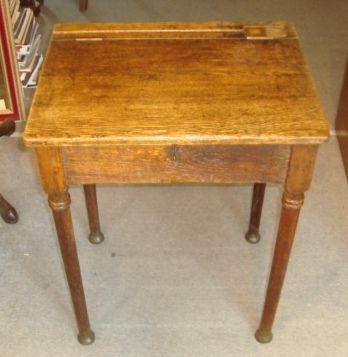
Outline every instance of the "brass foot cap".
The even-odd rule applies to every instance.
[[[89,237],[89,241],[93,244],[99,244],[103,242],[104,240],[104,236],[102,232],[98,232],[100,233],[90,233]]]
[[[256,340],[260,343],[268,343],[272,341],[273,335],[271,331],[267,331],[257,330],[255,334],[255,336]]]
[[[95,339],[95,336],[93,331],[91,330],[88,331],[83,333],[79,333],[78,336],[78,340],[80,344],[85,345],[89,345],[93,343]]]
[[[258,231],[254,230],[250,230],[246,233],[245,238],[249,243],[255,244],[259,242],[260,240],[260,235]]]

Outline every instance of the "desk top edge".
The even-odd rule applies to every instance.
[[[68,147],[97,145],[106,146],[114,145],[119,146],[128,146],[167,145],[188,145],[192,146],[207,145],[251,146],[254,145],[319,145],[327,141],[329,137],[329,131],[327,127],[327,130],[323,131],[320,136],[300,137],[296,136],[280,137],[258,136],[240,137],[239,138],[226,136],[213,138],[205,137],[193,137],[189,138],[177,137],[137,137],[133,138],[117,137],[91,138],[82,137],[68,138],[34,137],[25,133],[23,137],[24,144],[28,147]]]

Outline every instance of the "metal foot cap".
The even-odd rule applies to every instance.
[[[90,233],[89,237],[89,241],[93,244],[99,244],[103,242],[104,240],[104,236],[102,232],[97,232],[99,233]]]
[[[254,230],[250,230],[246,233],[245,238],[249,243],[255,244],[259,242],[260,240],[260,235],[258,231]]]
[[[260,343],[268,343],[272,341],[273,335],[271,331],[263,331],[259,329],[259,330],[256,331],[255,336],[256,340]]]
[[[89,345],[93,343],[95,339],[95,335],[93,331],[91,330],[89,330],[89,331],[81,333],[78,334],[78,340],[80,344],[85,345]]]

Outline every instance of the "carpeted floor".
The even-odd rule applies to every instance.
[[[266,345],[257,344],[253,336],[260,317],[273,248],[280,205],[281,187],[274,185],[267,188],[261,229],[262,239],[258,245],[247,244],[243,238],[247,226],[252,186],[113,187],[105,186],[98,189],[102,224],[106,240],[101,246],[92,246],[87,240],[87,220],[81,188],[71,188],[73,217],[90,317],[96,340],[92,346],[80,346],[76,339],[76,327],[50,212],[38,182],[32,151],[23,149],[19,131],[16,138],[2,138],[0,156],[1,193],[17,208],[21,220],[15,225],[7,225],[0,220],[0,357],[57,356],[190,357],[265,356],[346,357],[348,353],[348,188],[335,136],[320,148],[312,189],[307,194],[275,324],[273,341]],[[87,13],[79,14],[77,0],[46,0],[39,19],[45,42],[54,22],[109,21],[208,20],[259,20],[286,19],[295,23],[330,125],[333,130],[338,98],[347,57],[348,17],[348,1],[321,1],[229,1],[225,0],[185,1],[132,0],[128,1],[91,0]]]

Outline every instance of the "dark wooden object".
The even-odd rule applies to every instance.
[[[83,12],[87,10],[88,6],[88,0],[79,0],[79,8],[81,12]]]
[[[285,275],[299,217],[300,209],[304,201],[304,192],[309,188],[312,177],[317,147],[315,146],[299,146],[294,146],[290,158],[289,167],[282,200],[282,207],[274,255],[262,317],[259,328],[256,332],[255,336],[259,342],[266,343],[272,339],[272,327]]]
[[[78,339],[81,344],[91,344],[94,340],[94,334],[90,327],[81,276],[70,211],[70,196],[68,192],[63,171],[63,163],[59,151],[54,148],[37,148],[37,156],[40,170],[43,180],[44,178],[43,186],[48,195],[48,201],[53,213],[55,223],[66,274],[71,294],[74,309],[79,331]]]
[[[285,184],[276,246],[263,313],[256,337],[259,342],[269,342],[272,337],[272,326],[285,274],[304,193],[309,187],[318,145],[328,138],[328,128],[320,107],[294,28],[286,22],[269,22],[255,24],[228,23],[66,24],[56,25],[37,89],[35,93],[24,136],[25,143],[35,149],[42,186],[47,193],[54,217],[79,329],[79,341],[85,344],[92,343],[94,336],[89,324],[69,207],[68,187],[73,184],[84,185],[87,208],[91,232],[100,233],[95,184],[113,183],[118,184],[198,184],[255,183],[249,231],[258,234],[265,184],[269,182]]]
[[[253,189],[252,204],[251,209],[249,227],[249,229],[245,236],[247,241],[251,243],[257,243],[260,239],[259,229],[262,209],[263,203],[266,184],[262,183],[255,183]]]
[[[0,193],[0,215],[5,222],[11,224],[17,223],[18,219],[18,215],[14,207],[8,203],[8,202]]]
[[[341,152],[341,154],[347,178],[348,178],[348,59],[347,61],[345,75],[343,80],[341,93],[338,108],[335,127],[338,140]]]
[[[99,244],[104,240],[104,236],[100,228],[99,215],[98,210],[96,190],[96,186],[91,184],[87,185],[85,183],[84,187],[84,191],[87,210],[90,229],[90,233],[89,238],[90,242],[94,244]]]
[[[13,206],[8,203],[4,197],[0,194],[0,215],[5,222],[11,224],[15,224],[18,220],[18,215],[16,211]],[[8,119],[1,123],[0,124],[0,137],[3,136],[10,136],[15,130],[15,122],[12,120]]]

